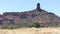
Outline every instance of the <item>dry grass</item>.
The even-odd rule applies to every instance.
[[[10,30],[4,29],[0,29],[0,34],[60,34],[60,28],[21,28],[19,29]]]

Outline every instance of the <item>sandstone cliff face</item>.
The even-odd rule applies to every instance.
[[[6,12],[2,14],[4,15],[0,15],[0,26],[5,25],[10,25],[23,26],[27,26],[33,23],[33,22],[37,22],[42,23],[43,26],[53,26],[60,25],[60,17],[59,17],[54,14],[41,9],[40,6],[39,2],[37,5],[37,8],[33,10],[24,12]]]

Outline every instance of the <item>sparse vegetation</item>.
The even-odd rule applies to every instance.
[[[20,26],[14,25],[10,25],[4,24],[4,25],[0,27],[2,29],[13,29],[24,28],[24,27],[29,28],[35,27],[38,28],[45,27],[41,24],[43,23],[36,22],[31,23],[30,25],[24,26],[25,25]],[[60,27],[58,26],[57,25],[57,24],[54,26],[50,26],[53,27]]]
[[[24,28],[24,27],[29,28],[36,27],[37,28],[41,27],[41,24],[37,22],[36,22],[32,23],[32,24],[27,26],[23,26],[11,25],[4,24],[4,25],[0,27],[2,29],[13,29]]]
[[[14,25],[11,25],[7,26],[2,26],[1,29],[18,29],[19,27]]]

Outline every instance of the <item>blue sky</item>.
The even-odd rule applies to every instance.
[[[60,16],[59,13],[60,15],[60,0],[0,0],[0,12],[1,14],[5,12],[20,12],[24,11],[22,12],[32,10],[36,8],[36,4],[39,3],[41,4],[41,8],[44,10],[49,11],[47,12],[51,12],[59,16]]]

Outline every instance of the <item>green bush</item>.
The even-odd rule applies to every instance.
[[[36,27],[37,28],[41,27],[41,24],[37,22],[35,22],[31,24],[31,27]]]

